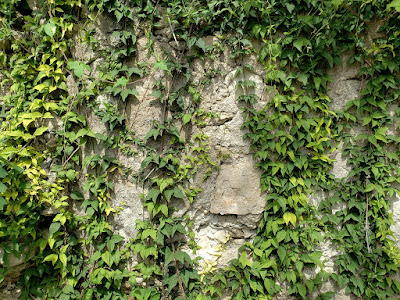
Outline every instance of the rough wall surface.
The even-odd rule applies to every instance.
[[[199,272],[206,272],[207,263],[217,267],[227,266],[229,261],[237,256],[239,247],[253,239],[266,204],[265,199],[267,192],[262,192],[260,185],[260,171],[255,167],[249,142],[242,137],[246,132],[241,129],[244,120],[241,104],[236,100],[241,91],[235,87],[237,82],[243,79],[235,75],[238,67],[229,58],[230,54],[227,48],[213,59],[198,59],[193,62],[193,76],[199,81],[205,78],[205,70],[215,69],[220,71],[201,92],[202,96],[200,107],[204,112],[216,115],[209,123],[191,132],[181,132],[182,135],[192,136],[199,133],[208,136],[208,148],[211,159],[216,164],[205,177],[206,170],[200,170],[193,180],[193,185],[201,189],[193,205],[182,201],[176,205],[181,209],[176,214],[183,215],[187,214],[194,223],[195,240],[200,247],[196,254],[201,257]],[[119,211],[114,216],[114,228],[118,234],[128,238],[135,235],[135,220],[148,218],[139,195],[146,189],[128,178],[121,178],[114,182],[114,190],[111,196],[113,207]],[[152,82],[163,77],[162,72],[155,71],[140,82],[134,84],[139,94],[136,98],[131,97],[122,110],[130,127],[139,137],[144,137],[151,128],[154,120],[162,120],[162,106],[151,95]],[[81,42],[79,34],[74,37],[75,45],[72,51],[74,59],[86,62],[91,66],[93,76],[105,61],[100,52],[108,46],[118,45],[119,41],[111,38],[111,34],[121,26],[112,19],[105,17],[97,19],[93,26],[94,36],[99,42],[97,49],[93,49],[87,44]],[[356,79],[360,66],[354,65],[350,66],[345,63],[342,67],[333,69],[330,74],[334,81],[328,85],[331,101],[330,110],[343,110],[348,100],[359,99],[363,83]],[[102,149],[99,145],[87,143],[83,151],[83,158],[94,154],[114,156],[134,173],[139,171],[143,153],[138,152],[136,156],[127,156],[117,151]],[[264,81],[265,72],[255,56],[249,56],[247,62],[255,68],[245,79],[254,81],[256,85],[254,92],[262,99],[255,105],[262,108],[271,97]],[[171,28],[165,27],[156,32],[154,48],[162,55],[161,48],[178,55]],[[338,145],[338,149],[329,155],[334,161],[331,172],[337,178],[345,180],[351,170],[342,151],[342,145]],[[136,62],[155,62],[154,57],[148,55],[147,38],[139,27],[137,37],[137,55],[131,59]],[[321,259],[327,272],[335,272],[334,259],[340,252],[329,242],[319,245],[323,255]],[[400,243],[400,197],[394,197],[392,201],[392,210],[395,223],[392,227],[396,240]],[[100,118],[88,110],[83,112],[93,132],[106,133],[107,129]],[[335,300],[352,299],[331,282],[326,282],[321,291],[336,291]],[[309,196],[308,201],[317,207],[321,201],[329,197],[329,193],[317,192]],[[14,285],[11,273],[4,294],[0,294],[0,299],[16,299],[16,294],[10,294],[9,290],[13,290]],[[24,259],[15,259],[10,262],[16,275],[27,266]],[[100,95],[97,99],[101,106],[111,103],[118,106],[118,101],[107,95]],[[353,128],[351,133],[354,137],[364,131],[362,126]],[[205,40],[209,45],[217,40],[217,36],[209,36]],[[51,130],[58,130],[63,123],[56,122]],[[77,84],[70,77],[70,91]],[[287,299],[284,292],[275,299]],[[339,203],[336,210],[343,209]],[[77,205],[76,213],[80,213]],[[347,59],[345,54],[343,61]]]

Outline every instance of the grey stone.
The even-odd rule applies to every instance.
[[[216,184],[215,198],[211,204],[210,212],[216,214],[233,214],[237,215],[258,214],[263,212],[265,207],[265,196],[261,193],[260,184],[260,174],[255,169],[251,160],[252,159],[245,159],[234,164],[227,165],[223,164],[220,169]]]
[[[342,152],[343,144],[340,144],[338,148],[340,148],[331,155],[331,158],[335,160],[333,163],[332,170],[331,168],[331,173],[335,175],[335,177],[340,179],[344,178],[348,176],[351,170],[351,166],[347,165],[347,160],[344,156],[343,158]]]
[[[332,101],[329,106],[331,110],[344,110],[347,102],[351,100],[359,99],[361,90],[361,81],[357,80],[340,80],[328,86],[329,90],[328,95]]]
[[[17,300],[22,299],[22,295],[21,288],[17,287],[15,283],[9,282],[6,283],[8,284],[4,284],[4,286],[0,288],[0,299],[5,300]]]
[[[126,180],[120,180],[114,184],[114,190],[112,196],[112,205],[118,212],[114,215],[114,219],[115,229],[117,233],[126,238],[134,237],[136,232],[135,228],[136,224],[136,220],[143,220],[148,218],[147,210],[143,206],[143,204],[140,198],[140,194],[145,192],[141,187]]]

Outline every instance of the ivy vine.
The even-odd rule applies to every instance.
[[[219,299],[230,293],[232,299],[270,299],[282,291],[296,298],[331,299],[335,292],[317,293],[327,279],[361,299],[386,299],[400,296],[400,284],[395,278],[399,268],[400,256],[391,228],[390,199],[399,194],[399,107],[399,1],[369,0],[318,0],[274,1],[249,0],[171,1],[134,0],[128,1],[91,0],[38,0],[35,8],[26,0],[5,0],[0,3],[0,57],[2,84],[8,92],[2,96],[0,148],[0,246],[3,252],[0,274],[0,282],[6,282],[12,271],[9,260],[23,258],[28,267],[19,279],[23,299]],[[182,200],[192,204],[201,188],[192,185],[192,177],[201,170],[207,177],[216,167],[209,154],[207,137],[201,130],[215,114],[200,110],[201,91],[219,72],[211,69],[202,82],[193,81],[191,67],[195,59],[212,58],[226,46],[237,66],[239,101],[243,104],[244,130],[257,166],[261,171],[261,189],[266,192],[266,208],[252,243],[246,243],[226,268],[200,274],[198,263],[188,251],[197,249],[191,219],[177,214],[176,203]],[[113,232],[112,218],[119,210],[110,204],[115,179],[130,177],[143,187],[141,200],[149,218],[137,220],[136,233],[129,241]],[[162,116],[142,138],[129,127],[125,107],[128,101],[138,96],[137,84],[151,77],[155,71],[162,74],[153,84],[149,95],[157,101]],[[351,55],[348,64],[359,64],[360,98],[348,100],[345,109],[332,111],[328,94],[331,69],[341,65],[345,53]],[[101,50],[105,62],[94,71],[90,62],[75,60],[71,53],[77,32],[85,32],[81,41],[93,50],[100,44],[92,34],[92,23],[106,15],[120,25],[110,36],[119,45]],[[266,70],[266,87],[273,96],[263,108],[256,109],[261,96],[252,92],[256,84],[248,78],[256,67],[244,62],[249,55],[255,55]],[[155,50],[153,32],[164,25],[172,31],[176,53]],[[127,61],[137,54],[137,29],[143,29],[148,38],[147,46],[156,63]],[[334,273],[326,273],[318,245],[330,240],[338,250]],[[334,161],[331,155],[339,147],[352,170],[345,179],[337,179],[331,172]],[[127,156],[143,157],[139,172],[133,172],[108,153],[122,153]],[[106,132],[94,132],[84,117],[88,109],[105,123]],[[330,196],[314,208],[307,199],[317,191],[330,191]],[[95,142],[108,150],[106,155],[84,153],[85,146]],[[183,138],[180,131],[196,125],[200,132],[191,138]],[[204,37],[217,34],[220,42],[207,47]],[[99,101],[99,94],[115,101]],[[361,126],[365,130],[354,135]]]

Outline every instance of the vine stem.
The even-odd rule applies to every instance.
[[[365,231],[367,247],[368,253],[372,253],[371,248],[369,242],[369,223],[368,218],[369,200],[368,195],[366,196],[367,202],[366,208],[365,225]],[[368,179],[367,182],[368,184]]]
[[[63,164],[62,166],[63,170],[65,166],[72,157],[81,147],[82,146],[78,146],[72,153],[68,158]]]
[[[186,296],[185,291],[183,285],[182,279],[181,278],[179,269],[177,259],[176,261],[175,253],[176,253],[174,244],[172,238],[171,234],[170,237],[170,239],[172,247],[172,250],[174,254],[174,260],[176,268],[176,272],[178,279],[179,288],[181,292],[181,294],[184,300],[186,300]]]

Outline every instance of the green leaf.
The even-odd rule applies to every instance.
[[[387,6],[387,10],[390,10],[390,8],[394,8],[397,12],[400,12],[400,0],[394,0],[389,4]]]
[[[167,218],[168,214],[168,206],[166,205],[160,205],[160,210]]]
[[[302,298],[306,298],[306,288],[303,284],[299,283],[295,286],[297,286],[297,289]]]
[[[172,189],[169,190],[165,190],[164,193],[165,197],[167,201],[168,202],[169,202],[174,192],[174,190],[170,190]]]
[[[187,124],[191,119],[192,115],[191,117],[191,114],[185,114],[182,119],[183,123],[183,125]]]
[[[142,240],[143,240],[150,236],[155,242],[157,238],[157,231],[154,229],[145,229],[142,234]]]
[[[64,267],[66,266],[67,262],[67,257],[64,253],[60,253],[59,256],[59,258]]]
[[[190,257],[186,252],[182,251],[177,251],[179,252],[175,253],[175,258],[180,262],[183,264],[185,261],[186,260],[189,264],[191,261]]]
[[[6,200],[4,199],[5,198],[0,196],[0,210],[1,212],[4,208],[4,206],[8,204]]]
[[[132,88],[133,89],[128,89],[121,91],[121,93],[120,94],[123,100],[124,102],[128,96],[129,95],[133,95],[138,96],[139,94],[136,89]]]
[[[196,47],[197,46],[205,52],[206,50],[206,46],[204,40],[201,38],[199,38],[196,43]]]
[[[156,189],[151,189],[153,190],[150,190],[146,197],[146,199],[152,199],[154,203],[156,203],[158,195],[160,194],[160,191]]]
[[[167,71],[169,71],[168,67],[166,63],[167,62],[163,60],[161,61],[157,61],[154,65],[154,69],[161,69]]]
[[[34,133],[34,136],[38,136],[42,135],[45,131],[47,131],[49,127],[47,126],[45,127],[41,127],[37,129]]]
[[[306,85],[308,81],[308,76],[304,73],[300,73],[302,74],[299,74],[297,78],[299,82],[300,81],[303,85]]]
[[[123,77],[118,78],[113,86],[113,88],[116,88],[120,86],[125,88],[128,83],[128,79],[126,77],[122,76]],[[114,94],[115,96],[115,93]]]
[[[56,24],[51,20],[49,21],[51,22],[46,23],[43,27],[44,32],[48,35],[48,36],[53,37],[56,32],[57,28]]]
[[[98,260],[101,256],[101,252],[100,251],[96,251],[91,257],[88,262],[89,264],[93,262]]]
[[[91,70],[90,66],[89,66],[84,63],[80,61],[71,61],[67,64],[67,68],[73,71],[75,75],[79,78],[82,78],[83,75],[86,69],[87,70],[90,72]]]
[[[317,90],[319,90],[321,83],[321,78],[319,77],[314,77],[314,83]]]
[[[288,225],[290,221],[293,225],[294,227],[296,224],[296,219],[297,219],[295,214],[288,212],[286,212],[283,216],[283,218],[287,226]]]
[[[289,13],[293,13],[291,12],[295,9],[295,5],[293,4],[287,3],[285,4],[287,9],[289,12]]]
[[[66,176],[70,182],[73,182],[75,178],[76,174],[77,173],[73,170],[71,169],[66,172]]]
[[[169,182],[167,180],[163,180],[160,185],[159,188],[160,186],[160,191],[162,192],[168,185],[169,187]]]
[[[176,286],[178,282],[178,278],[176,274],[173,275],[164,280],[164,283],[167,284],[168,284],[168,288],[169,292]]]
[[[277,242],[279,243],[283,240],[285,239],[286,235],[286,231],[282,230],[278,232],[277,235]]]
[[[92,298],[93,293],[93,289],[90,289],[86,290],[84,295],[83,300],[91,300]]]
[[[286,251],[284,247],[279,247],[277,253],[281,262],[283,262],[286,256]]]
[[[177,198],[181,199],[185,199],[185,195],[182,193],[181,189],[177,186],[175,186],[174,189],[174,196]]]
[[[54,266],[56,262],[58,259],[58,258],[57,254],[51,254],[47,256],[46,256],[43,261],[43,262],[47,261],[51,261],[53,265]]]
[[[293,42],[293,46],[298,49],[298,51],[302,52],[302,48],[307,45],[311,43],[310,42],[308,39],[304,38],[301,38]]]
[[[174,259],[174,254],[169,247],[166,247],[165,253],[165,257],[164,266],[167,267]]]
[[[104,252],[101,256],[102,260],[110,267],[112,266],[113,262],[112,256],[111,255],[109,251]]]
[[[48,111],[51,111],[56,110],[60,107],[59,106],[57,103],[53,102],[45,102],[47,103],[43,103],[43,107]]]
[[[57,223],[52,223],[49,228],[49,234],[50,236],[57,232],[60,229],[61,225],[60,223],[56,222]]]
[[[343,0],[332,0],[332,3],[336,9],[341,5],[343,5],[341,4],[345,1]]]
[[[5,178],[8,174],[8,173],[4,168],[0,167],[0,178]]]
[[[2,182],[0,182],[0,193],[4,193],[7,189],[7,186]]]

